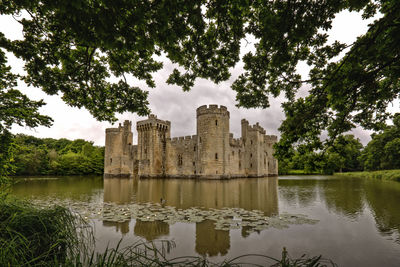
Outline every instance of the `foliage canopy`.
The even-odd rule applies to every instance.
[[[104,158],[104,147],[100,147],[94,146],[92,142],[86,141],[82,139],[78,139],[73,141],[65,139],[39,138],[21,134],[14,136],[14,150],[13,163],[16,175],[99,175],[103,174]]]
[[[99,120],[115,120],[115,112],[131,111],[143,115],[148,113],[147,91],[128,83],[126,76],[130,75],[144,81],[151,87],[155,86],[152,74],[164,66],[157,56],[164,55],[178,66],[171,73],[166,82],[180,86],[185,90],[189,90],[197,78],[207,78],[217,83],[230,78],[230,70],[242,59],[244,63],[244,71],[231,86],[237,93],[238,106],[268,108],[270,96],[286,95],[287,101],[283,105],[286,117],[280,128],[282,135],[277,151],[283,155],[294,143],[308,143],[314,148],[322,148],[321,131],[328,130],[329,140],[359,125],[367,129],[381,129],[389,115],[386,111],[387,105],[399,96],[400,58],[400,2],[396,0],[342,0],[338,1],[234,0],[227,1],[207,0],[134,1],[130,0],[109,1],[75,0],[66,1],[50,0],[0,1],[0,14],[11,14],[22,25],[24,36],[22,40],[9,40],[0,32],[0,47],[12,53],[25,62],[26,75],[20,77],[30,85],[37,86],[50,95],[61,94],[64,101],[71,106],[84,107]],[[343,10],[360,11],[365,19],[381,14],[369,27],[368,32],[351,44],[335,42],[328,45],[326,31],[330,29],[335,15]],[[2,51],[0,57],[1,75],[15,88],[11,74]],[[241,41],[255,37],[255,50],[240,57]],[[303,61],[310,66],[309,79],[302,80],[295,67]],[[27,124],[50,124],[49,118],[33,113],[32,120],[25,120]],[[308,96],[296,97],[299,88],[304,85],[310,87]],[[33,112],[41,102],[28,101]],[[2,85],[1,94],[13,92],[11,88],[6,92]],[[23,99],[23,96],[7,96],[11,99]],[[339,61],[334,59],[343,52],[344,56]],[[111,75],[117,77],[116,83],[110,80]],[[22,12],[28,16],[17,17]]]
[[[372,139],[365,148],[362,153],[361,158],[364,163],[365,170],[379,170],[396,169],[400,169],[400,113],[396,113],[394,119],[394,125],[386,127],[381,133],[375,134],[372,135]]]
[[[363,147],[359,140],[352,135],[340,135],[335,140],[331,146],[324,151],[312,151],[308,150],[303,146],[299,146],[298,148],[291,151],[292,157],[283,159],[279,163],[279,173],[284,174],[300,171],[306,174],[318,173],[331,174],[335,172],[341,172],[358,171],[362,170],[364,160],[361,157]]]

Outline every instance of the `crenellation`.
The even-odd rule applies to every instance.
[[[270,143],[274,143],[277,142],[277,138],[278,139],[276,135],[265,135],[266,141],[266,142]]]
[[[218,105],[212,104],[208,106],[206,105],[204,105],[200,107],[196,110],[197,117],[207,114],[218,114],[223,116],[227,116],[229,118],[230,115],[229,112],[226,107],[221,105],[219,108]]]
[[[233,147],[241,147],[242,145],[243,144],[239,141],[241,140],[237,140],[233,139],[232,141],[231,139],[230,146]]]
[[[266,131],[257,123],[251,127],[246,119],[241,119],[242,133],[241,138],[235,138],[229,130],[229,112],[226,107],[213,104],[201,106],[196,110],[197,124],[197,134],[171,138],[170,134],[171,128],[171,122],[158,119],[156,115],[150,114],[146,120],[138,121],[136,127],[138,134],[138,145],[132,145],[131,121],[126,121],[117,128],[106,128],[105,169],[105,176],[132,176],[137,175],[141,177],[185,177],[211,179],[216,179],[240,177],[257,177],[273,175],[277,175],[278,162],[273,156],[273,144],[278,141],[275,135],[265,135]]]
[[[120,132],[120,128],[107,128],[106,131],[106,133],[116,132],[114,133]]]

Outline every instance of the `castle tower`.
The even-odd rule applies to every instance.
[[[258,122],[254,125],[250,126],[248,121],[243,118],[241,122],[242,130],[242,137],[244,152],[241,159],[244,170],[244,174],[247,176],[252,176],[257,177],[259,176],[268,175],[267,156],[274,154],[270,151],[266,151],[266,139],[265,130],[260,126]]]
[[[266,144],[265,147],[265,152],[267,156],[267,171],[268,175],[273,176],[274,176],[278,175],[278,162],[274,156],[273,157],[274,152],[274,148],[273,147],[276,142],[277,144],[277,136],[271,135],[265,135]]]
[[[249,122],[245,119],[242,119],[241,122],[241,136],[243,141],[245,142],[247,137],[247,131],[249,126]]]
[[[228,173],[228,156],[230,151],[229,140],[229,119],[230,115],[225,106],[211,105],[209,107],[205,106],[198,107],[197,112],[197,141],[198,147],[197,154],[198,162],[196,169],[197,174],[202,176],[219,177]]]
[[[132,145],[133,135],[131,129],[131,122],[127,120],[123,123],[123,127],[120,123],[118,128],[110,128],[106,129],[105,151],[104,162],[104,176],[119,176],[123,177],[125,176],[130,177],[133,173],[133,160]]]
[[[138,139],[137,156],[139,162],[138,171],[139,176],[143,175],[150,176],[161,176],[165,175],[166,163],[166,142],[169,137],[170,139],[170,122],[157,119],[155,115],[151,114],[147,120],[137,122]]]

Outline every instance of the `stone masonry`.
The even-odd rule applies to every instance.
[[[133,136],[130,121],[126,121],[117,128],[106,128],[105,157],[104,172],[105,177],[132,177],[137,176],[143,178],[159,177],[174,178],[189,178],[226,179],[238,177],[253,177],[274,176],[278,174],[278,162],[273,156],[273,146],[277,141],[277,136],[267,135],[265,131],[258,123],[252,126],[244,118],[241,122],[241,138],[233,138],[233,134],[229,133],[229,112],[225,106],[210,105],[197,108],[197,135],[170,138],[171,125],[170,121],[159,120],[155,115],[150,115],[148,119],[137,122],[138,141],[137,145],[133,145]]]

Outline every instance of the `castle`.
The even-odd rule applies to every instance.
[[[150,115],[148,119],[137,122],[138,141],[137,145],[133,145],[132,123],[128,121],[116,128],[106,128],[104,177],[127,177],[136,176],[141,178],[150,177],[185,178],[224,179],[239,177],[253,177],[274,176],[278,174],[278,162],[273,156],[273,146],[277,141],[277,136],[267,135],[264,129],[258,124],[250,126],[248,121],[244,119],[241,122],[241,138],[235,139],[229,131],[229,112],[225,106],[210,105],[197,107],[197,135],[170,138],[171,125],[170,121],[159,120],[155,115]]]

